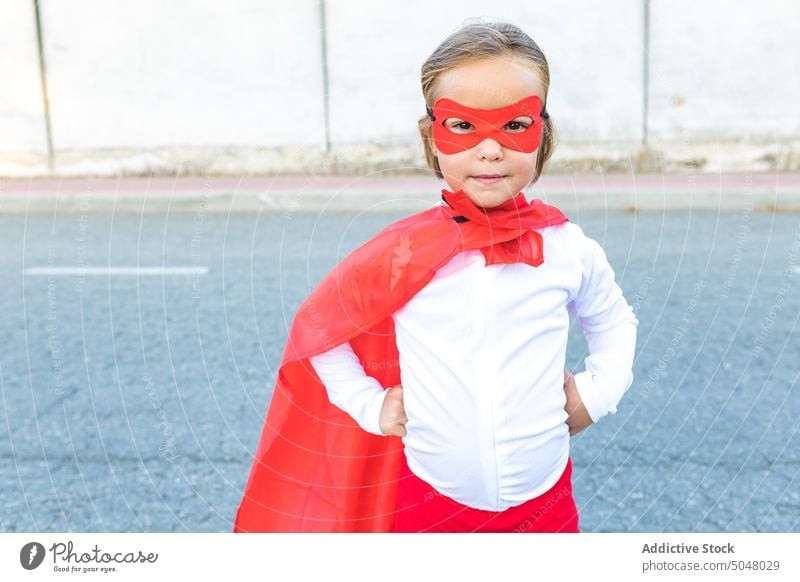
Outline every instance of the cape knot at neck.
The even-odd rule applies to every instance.
[[[459,216],[453,216],[454,221],[460,223],[470,221],[497,229],[511,229],[518,230],[526,228],[523,218],[523,214],[530,206],[521,192],[514,197],[495,207],[480,207],[471,200],[462,189],[455,192],[451,192],[445,189],[442,193],[442,198],[449,207],[458,212]]]
[[[462,189],[455,192],[443,189],[442,198],[449,207],[452,220],[460,224],[466,223],[467,231],[463,231],[469,238],[468,248],[480,248],[486,259],[486,264],[523,262],[532,266],[539,266],[544,261],[542,236],[533,229],[562,223],[567,220],[557,208],[545,205],[539,201],[529,203],[521,192],[514,197],[497,206],[486,208],[475,205]]]

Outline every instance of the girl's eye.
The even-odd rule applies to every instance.
[[[519,132],[523,131],[529,127],[529,124],[519,121],[510,121],[506,126],[509,130]]]
[[[455,121],[447,124],[452,131],[459,132],[468,132],[473,127],[471,123],[464,121]]]

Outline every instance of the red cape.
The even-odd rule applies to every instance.
[[[392,531],[403,443],[400,438],[374,435],[362,430],[349,415],[329,402],[325,388],[307,358],[349,341],[368,375],[376,378],[385,389],[401,383],[392,314],[423,288],[456,253],[514,239],[519,233],[492,231],[487,241],[487,228],[471,221],[458,223],[452,218],[460,213],[447,206],[437,206],[390,225],[343,260],[328,274],[300,307],[292,324],[256,454],[234,525],[234,532],[363,532]],[[558,209],[535,200],[540,218],[526,227],[543,227],[567,221]],[[538,245],[541,256],[541,236],[529,243]]]

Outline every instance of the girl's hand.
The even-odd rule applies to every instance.
[[[568,415],[566,422],[569,427],[569,433],[572,437],[593,423],[578,393],[574,377],[570,372],[564,369],[564,389],[566,396],[566,401],[565,410]]]
[[[391,388],[387,389],[381,409],[379,423],[380,430],[387,436],[397,436],[402,437],[406,436],[406,430],[405,425],[408,420],[406,416],[403,401],[403,388],[401,383]]]

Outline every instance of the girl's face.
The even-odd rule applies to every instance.
[[[433,150],[445,180],[452,191],[463,189],[466,195],[478,206],[487,208],[497,206],[514,197],[534,179],[538,150],[528,153],[510,149],[487,137],[475,146],[457,153],[445,154],[437,150],[433,143]],[[500,56],[496,58],[483,58],[467,62],[442,73],[437,80],[435,99],[447,98],[465,106],[478,109],[496,109],[510,105],[534,94],[544,102],[544,89],[536,69],[527,61],[511,56]],[[457,125],[458,119],[449,119],[445,125],[455,131],[469,131],[468,124]],[[519,131],[522,122],[529,125],[533,120],[529,117],[516,118],[520,123],[507,125],[508,131]]]

